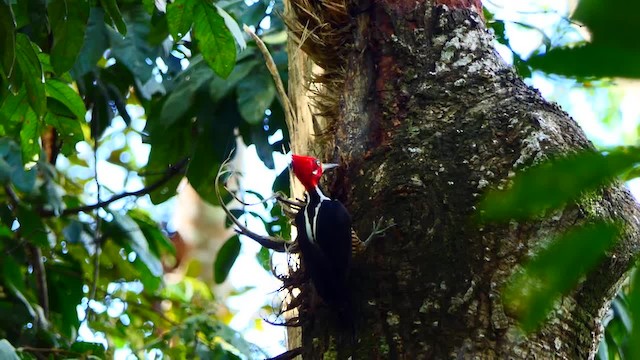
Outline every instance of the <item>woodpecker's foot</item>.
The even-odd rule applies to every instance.
[[[371,233],[365,241],[361,241],[356,232],[352,228],[352,254],[356,255],[364,252],[371,242],[376,238],[383,235],[388,229],[396,225],[393,221],[389,222],[385,222],[383,217],[378,220],[373,222],[373,229]]]
[[[387,230],[396,225],[392,220],[389,222],[384,220],[384,217],[382,217],[377,221],[373,221],[373,229],[369,236],[364,242],[365,247],[369,245],[372,240],[385,234],[386,230]]]

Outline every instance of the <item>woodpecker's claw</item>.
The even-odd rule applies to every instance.
[[[386,231],[387,230],[396,225],[391,219],[391,221],[388,225],[383,228],[382,229],[383,224],[387,224],[386,223],[383,216],[377,221],[373,221],[373,229],[371,233],[368,237],[364,242],[365,247],[369,245],[371,241],[377,237],[384,235]]]
[[[388,225],[381,229],[381,227],[384,222],[384,218],[381,218],[377,221],[373,221],[373,229],[371,233],[365,241],[361,241],[356,232],[352,229],[352,254],[356,254],[355,255],[363,253],[372,241],[376,238],[382,235],[390,228],[396,225],[393,221]]]

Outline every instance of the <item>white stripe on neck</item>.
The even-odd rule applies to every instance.
[[[304,209],[305,221],[305,230],[308,238],[311,243],[316,243],[316,239],[314,235],[317,234],[317,224],[319,213],[320,208],[323,201],[328,201],[331,199],[324,195],[318,186],[316,186],[315,190],[318,195],[320,200],[316,206],[313,219],[309,219],[309,214],[306,208]]]

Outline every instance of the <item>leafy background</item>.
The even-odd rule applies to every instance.
[[[183,176],[204,200],[217,205],[212,184],[220,164],[236,146],[235,134],[254,149],[265,168],[274,169],[288,145],[283,112],[275,97],[275,88],[254,43],[248,43],[238,24],[252,25],[266,41],[286,84],[287,58],[282,20],[274,14],[283,9],[281,1],[233,1],[177,0],[169,4],[150,0],[0,0],[0,253],[0,319],[0,358],[112,358],[117,349],[127,348],[133,356],[179,358],[262,358],[263,351],[229,326],[230,313],[208,284],[189,272],[178,282],[164,282],[164,270],[177,254],[167,222],[168,207]],[[496,35],[498,49],[525,79],[573,112],[603,153],[585,153],[535,166],[518,175],[509,191],[491,191],[481,204],[480,221],[503,221],[541,217],[617,178],[629,180],[637,177],[637,115],[627,122],[619,109],[627,99],[617,77],[638,78],[636,4],[628,1],[581,0],[571,19],[540,2],[531,9],[488,1],[485,16]],[[563,233],[525,267],[503,291],[526,332],[538,327],[558,297],[572,289],[614,242],[620,229],[615,223],[595,223]],[[640,276],[632,276],[612,304],[599,354],[601,359],[638,358],[638,327],[640,310]],[[233,267],[243,242],[235,236],[225,242],[215,261],[214,281],[222,284],[230,273],[242,271]],[[270,233],[288,232],[278,208],[267,206],[262,214],[249,215]],[[520,290],[541,279],[553,279],[525,296]],[[256,256],[266,271],[270,254],[263,249]],[[586,31],[572,22],[579,21],[591,30],[591,42],[585,41]],[[603,129],[619,135],[614,139],[602,137]],[[288,189],[287,181],[277,181],[273,188]],[[78,335],[82,328],[95,335],[90,339]]]

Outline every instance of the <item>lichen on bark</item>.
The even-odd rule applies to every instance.
[[[339,358],[471,358],[588,358],[595,353],[603,312],[638,250],[638,210],[629,194],[619,183],[590,195],[547,217],[528,221],[480,226],[471,220],[478,200],[489,187],[507,187],[515,172],[554,155],[593,148],[577,124],[556,105],[545,101],[537,91],[529,87],[500,59],[493,47],[493,39],[473,1],[403,1],[383,0],[367,2],[343,1],[350,18],[339,60],[341,71],[329,75],[344,77],[333,82],[331,97],[315,94],[317,100],[330,99],[335,111],[316,118],[330,131],[321,137],[303,137],[313,121],[310,115],[301,116],[292,133],[294,149],[310,149],[325,160],[339,160],[343,166],[324,184],[333,196],[343,201],[351,212],[357,232],[367,234],[373,221],[383,216],[396,224],[355,263],[351,275],[355,325],[355,337],[338,328],[322,306],[307,318],[302,328],[304,358],[322,358],[327,351]],[[500,290],[513,271],[551,236],[569,227],[596,219],[619,219],[627,224],[625,235],[607,257],[578,287],[559,302],[546,325],[537,332],[525,337],[517,328],[514,318],[503,307]],[[298,53],[291,67],[290,88],[295,104],[309,104],[309,90],[309,59]],[[323,0],[324,5],[339,1]]]

